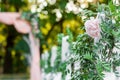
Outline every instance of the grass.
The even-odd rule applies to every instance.
[[[27,74],[0,74],[0,80],[29,80],[29,75]]]

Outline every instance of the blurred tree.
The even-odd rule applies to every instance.
[[[83,25],[84,21],[84,19],[86,19],[87,18],[86,13],[89,13],[89,11],[85,11],[86,9],[86,8],[93,11],[94,12],[96,12],[97,4],[98,2],[107,4],[108,2],[108,0],[103,0],[102,2],[99,0],[35,0],[38,2],[34,3],[34,0],[31,6],[31,11],[33,11],[34,13],[34,11],[39,13],[40,17],[40,29],[42,33],[44,36],[44,40],[42,40],[44,45],[42,45],[42,49],[44,49],[49,48],[51,44],[52,45],[57,44],[57,37],[55,37],[59,34],[57,33],[62,33],[66,34],[66,28],[69,27],[72,32],[74,36],[74,40],[76,36],[76,35],[84,33]],[[92,14],[89,16],[93,15],[95,14]],[[83,12],[85,13],[82,13]],[[49,47],[48,46],[49,44]]]
[[[97,0],[1,0],[0,3],[0,8],[1,12],[22,12],[31,10],[32,13],[37,12],[40,20],[40,29],[42,36],[40,37],[41,45],[41,52],[42,52],[47,49],[50,49],[52,45],[57,44],[57,37],[58,33],[62,33],[66,34],[66,28],[69,27],[72,32],[75,38],[76,37],[79,33],[80,34],[84,33],[83,25],[84,21],[86,18],[85,14],[89,13],[89,11],[84,12],[86,13],[80,13],[87,8],[91,10],[95,11],[96,3],[99,1]],[[7,43],[5,49],[6,47],[6,51],[4,57],[4,73],[9,73],[13,72],[13,62],[17,68],[20,64],[17,63],[20,62],[20,58],[22,54],[20,53],[22,53],[21,48],[23,51],[24,52],[23,48],[16,46],[17,45],[22,46],[19,44],[23,44],[21,43],[21,39],[18,39],[18,36],[22,36],[21,35],[17,33],[13,27],[8,26],[7,28],[6,26],[6,39]],[[17,57],[12,58],[12,51],[15,50],[15,54],[13,54]],[[106,3],[109,1],[107,0],[99,0],[100,3],[104,2]],[[24,44],[22,47],[25,46]],[[18,72],[17,69],[16,72]],[[91,15],[93,15],[92,13]],[[74,41],[75,39],[74,37]],[[9,65],[9,69],[8,67]],[[17,61],[14,61],[15,60]]]
[[[18,36],[20,36],[22,35],[17,32],[16,31],[12,25],[11,26],[5,25],[7,26],[6,29],[6,33],[4,34],[7,34],[6,41],[7,43],[5,47],[4,61],[3,65],[4,63],[3,68],[3,73],[11,73],[15,72],[13,68],[14,67],[18,68],[19,70],[20,65],[19,64],[21,64],[20,61],[21,53],[20,52],[16,52],[16,57],[13,58],[12,50],[14,49],[14,45],[17,44],[15,42],[15,38],[16,40]],[[12,12],[10,11],[15,12],[19,12],[20,8],[21,8],[28,3],[25,2],[25,0],[24,1],[22,0],[1,0],[1,6],[0,4],[1,12]],[[18,65],[19,66],[14,66],[14,64],[18,64]],[[16,60],[16,62],[15,63],[12,61]],[[16,72],[18,72],[21,70],[17,71],[16,69]]]
[[[6,48],[5,46],[6,51],[4,59],[4,68],[3,73],[12,73],[13,71],[13,60],[11,50],[13,49],[14,45],[14,41],[16,37],[18,34],[14,28],[15,27],[9,26],[7,28],[7,35],[8,33],[6,41],[7,43]],[[14,30],[14,35],[13,33]],[[9,68],[8,69],[8,67],[9,67]]]

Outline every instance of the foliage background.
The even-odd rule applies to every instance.
[[[96,8],[98,8],[98,1],[100,5],[101,4],[106,4],[108,5],[109,1],[110,0],[93,0],[93,2],[89,2],[92,0],[1,0],[0,3],[0,11],[3,12],[18,12],[23,13],[23,12],[27,13],[31,12],[32,13],[37,13],[39,19],[39,23],[40,37],[41,48],[40,49],[41,53],[42,53],[47,50],[49,50],[50,53],[50,50],[53,45],[58,45],[58,46],[62,45],[57,41],[57,35],[60,33],[64,33],[61,35],[58,36],[72,35],[72,37],[69,42],[75,41],[79,39],[76,39],[77,36],[84,33],[84,22],[91,16],[96,16],[96,12],[97,12]],[[28,64],[26,59],[24,55],[27,54],[29,54],[29,48],[25,42],[22,37],[23,35],[24,34],[17,33],[13,27],[5,27],[9,25],[0,24],[0,50],[1,62],[0,64],[3,68],[3,73],[14,73],[27,72]],[[56,63],[58,63],[60,61],[59,59],[61,58],[58,58],[58,61],[56,59]],[[54,69],[48,68],[49,69],[48,72],[49,72]],[[66,30],[67,27],[68,29],[69,27],[70,31]],[[27,34],[23,36],[28,36]],[[55,71],[61,71],[59,70],[55,69],[57,70]],[[111,7],[111,9],[115,9],[113,8]],[[70,6],[74,6],[75,7],[72,7]],[[111,5],[109,5],[109,6],[113,6]],[[55,64],[57,65],[56,67],[59,65]],[[6,67],[10,66],[9,67],[9,68]],[[65,7],[68,6],[69,6],[69,7]],[[13,33],[14,31],[14,35]]]

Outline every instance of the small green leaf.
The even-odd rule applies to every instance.
[[[92,60],[92,55],[88,53],[84,55],[84,59]]]

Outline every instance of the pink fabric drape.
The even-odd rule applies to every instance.
[[[6,12],[1,12],[0,15],[0,22],[8,25],[14,25],[15,29],[19,32],[25,34],[25,33],[29,33],[31,30],[30,24],[26,21],[21,19],[20,20],[20,15],[21,14],[12,12],[8,12],[4,13]]]
[[[29,33],[29,37],[30,45],[29,43],[31,54],[32,60],[31,61],[30,76],[30,80],[41,80],[40,71],[40,55],[39,46],[40,48],[39,43],[39,39],[35,38],[35,37],[32,32],[31,27],[31,26],[26,20],[20,19],[20,15],[21,14],[12,12],[8,12],[4,13],[6,12],[1,12],[0,15],[0,22],[8,25],[14,25],[15,29],[19,32],[25,34],[25,33]]]
[[[4,13],[6,12],[1,12],[0,15],[0,22],[1,22],[8,25],[13,25],[15,20],[18,18],[20,18],[20,14],[19,13],[9,12]]]
[[[30,44],[31,56],[32,54],[31,68],[30,73],[31,71],[31,76],[30,80],[41,80],[40,77],[41,79],[40,72],[40,60],[39,47],[39,39],[35,38],[35,37],[30,31],[29,36]]]
[[[16,19],[14,22],[14,26],[18,32],[26,34],[27,33],[31,32],[31,27],[29,23],[25,20],[20,19]]]

